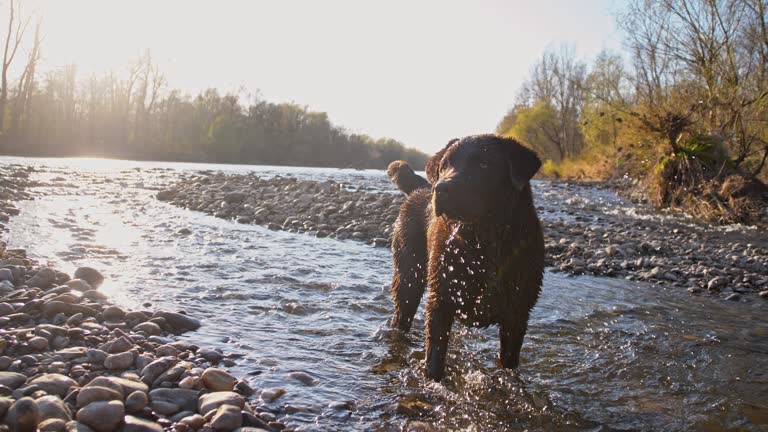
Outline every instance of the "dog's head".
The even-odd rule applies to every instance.
[[[535,152],[512,139],[493,135],[478,135],[450,141],[448,145],[432,157],[427,165],[427,174],[433,186],[433,206],[436,214],[452,220],[467,222],[478,222],[507,214],[528,185],[529,181],[541,166],[541,162]]]

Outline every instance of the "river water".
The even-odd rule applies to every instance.
[[[0,158],[0,163],[31,164],[41,168],[31,176],[45,185],[34,189],[38,199],[17,203],[23,213],[12,219],[8,239],[13,247],[26,248],[29,254],[68,272],[83,264],[98,268],[109,278],[102,289],[123,307],[182,309],[205,322],[201,330],[181,336],[188,341],[242,355],[230,371],[246,378],[257,388],[280,386],[288,392],[271,406],[302,405],[311,412],[290,414],[283,420],[297,430],[401,430],[416,419],[434,425],[437,430],[713,430],[768,430],[768,309],[763,302],[737,303],[691,295],[683,290],[624,280],[547,273],[542,297],[534,310],[518,372],[500,370],[496,365],[497,329],[457,329],[450,345],[447,377],[441,385],[428,382],[422,376],[424,322],[420,311],[411,334],[401,336],[386,326],[392,307],[388,292],[391,264],[390,251],[356,242],[322,239],[239,224],[171,206],[153,199],[157,190],[182,174],[205,169],[336,180],[375,190],[392,190],[383,171],[138,162],[89,159],[46,159]],[[627,218],[644,217],[643,212],[609,192],[588,187],[564,189],[559,183],[536,182],[534,188],[542,217],[569,217],[559,210],[569,204],[583,212],[625,214]],[[314,376],[310,386],[289,377],[298,370]],[[190,236],[177,234],[182,227],[191,230]]]

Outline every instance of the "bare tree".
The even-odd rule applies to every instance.
[[[2,87],[0,90],[0,132],[5,131],[5,116],[8,97],[8,71],[12,63],[23,38],[23,36],[29,23],[30,19],[23,20],[19,17],[16,17],[16,10],[14,0],[10,0],[9,13],[7,32],[4,49],[2,68],[0,72],[0,84]]]
[[[35,77],[37,65],[40,59],[42,42],[41,29],[42,19],[38,19],[36,26],[33,46],[26,65],[20,78],[11,114],[11,136],[17,136],[20,126],[20,118],[28,119],[31,105],[31,100],[35,85]]]

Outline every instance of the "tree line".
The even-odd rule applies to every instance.
[[[171,88],[148,51],[133,63],[122,77],[112,73],[105,76],[78,77],[75,64],[59,68],[38,76],[43,39],[39,20],[31,34],[30,17],[23,19],[18,11],[19,4],[10,0],[2,68],[0,76],[0,153],[39,156],[91,156],[151,160],[368,168],[385,168],[389,162],[399,159],[407,160],[415,166],[425,166],[427,155],[392,139],[377,139],[361,134],[351,133],[331,123],[326,113],[316,112],[294,103],[273,103],[251,96],[246,103],[237,94],[223,93],[210,88],[193,96]],[[22,73],[14,83],[8,76],[11,63],[18,61],[19,45],[29,34],[34,39]]]
[[[658,159],[683,154],[716,159],[715,173],[725,170],[738,171],[753,177],[765,171],[768,148],[768,29],[766,0],[630,0],[617,20],[625,35],[624,52],[603,52],[590,63],[580,60],[569,46],[548,50],[533,67],[512,108],[499,123],[496,132],[517,137],[535,148],[552,166],[596,154],[604,154],[618,162],[635,157],[635,169],[650,169]],[[608,174],[622,175],[619,171]]]

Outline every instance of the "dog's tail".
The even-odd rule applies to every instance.
[[[427,180],[415,173],[411,167],[407,162],[400,160],[390,163],[387,169],[387,173],[391,179],[399,189],[407,195],[418,189],[430,189],[431,185]]]

